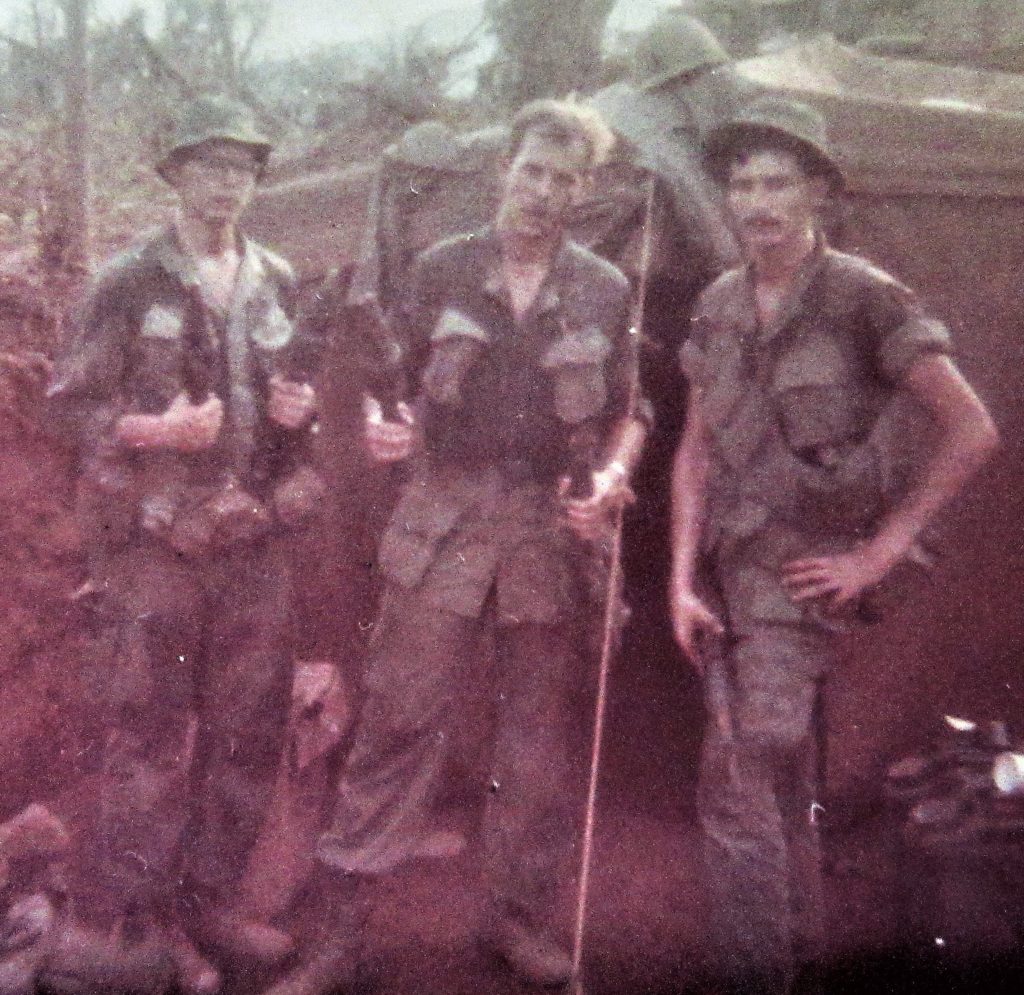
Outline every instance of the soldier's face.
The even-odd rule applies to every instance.
[[[584,180],[589,152],[582,143],[564,145],[536,132],[527,132],[505,175],[502,200],[498,211],[497,226],[502,231],[529,238],[543,238],[561,234],[568,222],[570,211]]]
[[[740,240],[749,253],[777,250],[788,245],[799,246],[806,244],[806,235],[815,229],[827,194],[825,180],[808,176],[797,157],[790,152],[779,150],[757,150],[737,160],[731,167],[727,188],[728,205]]]
[[[168,178],[178,196],[184,211],[202,221],[221,224],[235,224],[248,204],[254,192],[259,163],[252,150],[244,145],[229,141],[214,140],[201,144],[187,157],[173,167]]]

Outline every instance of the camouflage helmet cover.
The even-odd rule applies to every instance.
[[[155,167],[157,172],[166,180],[168,168],[185,152],[209,141],[218,140],[232,141],[251,148],[262,172],[273,145],[259,128],[252,110],[245,104],[223,95],[207,94],[196,98],[184,108]]]
[[[633,62],[637,76],[644,88],[651,89],[698,69],[720,65],[730,60],[728,54],[708,27],[696,18],[677,10],[669,9],[658,15],[638,40],[634,49]]]

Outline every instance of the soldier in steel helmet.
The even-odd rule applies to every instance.
[[[803,104],[765,96],[710,134],[709,163],[725,187],[727,203],[744,252],[744,265],[727,272],[702,293],[681,359],[691,387],[686,429],[674,465],[673,573],[670,608],[679,645],[704,678],[709,717],[700,772],[698,807],[704,834],[715,965],[729,991],[786,992],[799,962],[814,962],[824,953],[821,861],[816,824],[816,702],[836,656],[836,636],[867,617],[864,598],[916,550],[922,531],[937,511],[959,492],[997,443],[997,434],[987,411],[954,364],[947,329],[927,314],[911,291],[861,258],[831,249],[822,233],[822,212],[844,186],[844,174],[830,149],[821,115]],[[911,396],[936,423],[936,440],[909,487],[892,488],[881,427],[898,392]]]
[[[227,98],[205,95],[187,107],[156,169],[178,198],[175,220],[105,266],[83,301],[58,361],[49,401],[53,425],[78,452],[83,523],[91,542],[90,564],[97,615],[109,660],[100,662],[99,689],[106,729],[102,787],[94,830],[85,841],[82,863],[88,901],[78,905],[93,920],[80,934],[82,968],[132,959],[131,936],[167,953],[184,991],[213,992],[220,986],[220,974],[192,945],[192,926],[227,952],[275,963],[292,948],[289,936],[231,911],[248,855],[259,831],[281,751],[290,697],[292,582],[287,533],[309,515],[320,483],[301,457],[317,402],[310,380],[318,345],[298,335],[292,321],[293,277],[289,264],[242,235],[238,224],[272,149],[247,107]]]

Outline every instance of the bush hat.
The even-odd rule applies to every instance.
[[[263,171],[273,145],[259,128],[252,110],[246,105],[227,96],[208,94],[196,98],[185,107],[155,167],[158,174],[166,180],[169,167],[189,151],[209,141],[218,140],[231,141],[251,148],[259,165],[259,174]]]
[[[809,173],[826,177],[832,194],[839,194],[845,186],[845,178],[829,142],[824,118],[819,111],[799,101],[776,96],[761,96],[750,103],[729,120],[711,131],[705,142],[705,162],[712,175],[722,183],[727,178],[729,165],[738,152],[760,147],[779,148],[796,154]]]

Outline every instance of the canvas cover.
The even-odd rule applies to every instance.
[[[893,194],[945,194],[970,197],[1024,196],[1024,76],[871,55],[840,44],[826,35],[783,51],[738,63],[740,74],[753,85],[813,103],[825,113],[837,152],[854,193]]]

